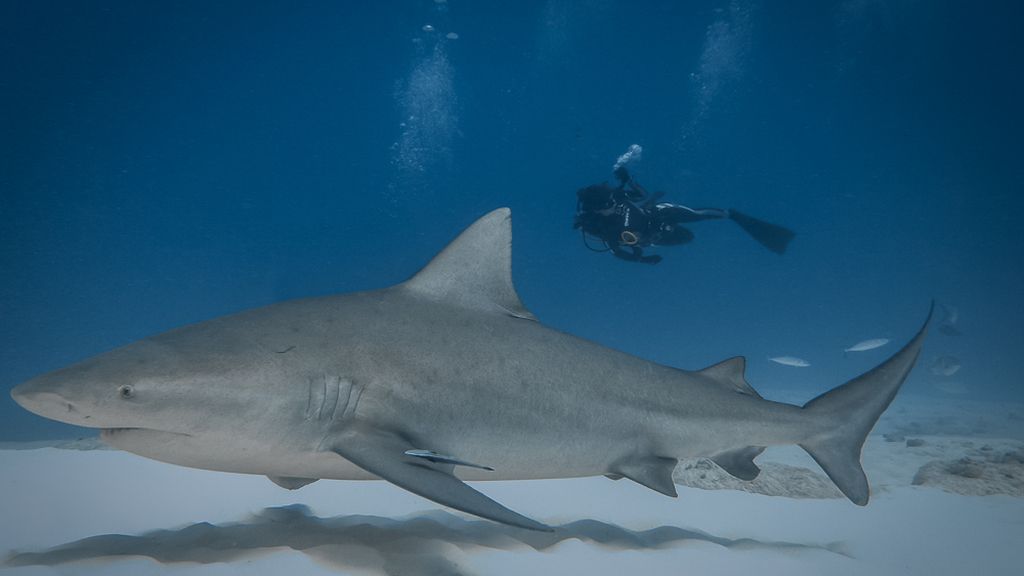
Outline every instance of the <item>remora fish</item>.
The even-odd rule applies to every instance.
[[[151,337],[34,379],[15,388],[11,396],[26,409],[57,421],[103,429],[102,437],[113,446],[154,459],[190,467],[263,475],[291,490],[321,479],[382,479],[446,506],[507,524],[540,531],[550,528],[500,505],[462,481],[596,476],[624,477],[669,496],[677,496],[671,475],[679,458],[708,457],[736,477],[751,480],[760,472],[753,460],[769,445],[798,444],[808,451],[849,499],[864,506],[870,492],[860,461],[862,443],[907,376],[920,351],[928,322],[904,348],[873,370],[799,407],[762,399],[744,380],[744,358],[735,357],[696,372],[662,366],[543,326],[519,301],[511,281],[511,230],[509,209],[499,209],[478,220],[409,281],[381,290],[285,302],[207,321]]]
[[[807,361],[803,359],[791,356],[781,356],[779,357],[772,357],[768,359],[771,361],[783,365],[794,367],[809,367],[811,364]]]
[[[874,339],[870,339],[859,342],[848,348],[844,349],[844,352],[857,352],[866,351],[878,348],[887,344],[891,341],[886,338],[878,338]]]

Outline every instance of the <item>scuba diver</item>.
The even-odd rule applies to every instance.
[[[619,183],[616,187],[605,183],[588,186],[578,191],[577,211],[573,227],[582,231],[584,244],[592,250],[602,252],[607,251],[624,260],[651,264],[659,263],[663,257],[656,255],[644,255],[643,248],[653,246],[667,246],[684,244],[693,240],[694,235],[685,225],[704,220],[730,219],[767,249],[782,255],[795,234],[786,228],[756,219],[734,209],[694,208],[676,204],[658,202],[664,193],[649,194],[628,172],[627,163],[638,159],[642,150],[638,145],[632,145],[627,153],[620,156],[612,171]],[[595,238],[604,245],[596,249],[588,241],[588,237]]]

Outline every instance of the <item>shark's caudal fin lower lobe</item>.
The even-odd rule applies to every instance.
[[[868,372],[808,402],[803,409],[813,413],[815,421],[820,423],[820,430],[800,444],[815,460],[843,493],[855,504],[866,505],[869,498],[868,483],[860,461],[863,444],[877,420],[892,401],[914,364],[920,352],[932,314],[929,310],[928,319],[914,338],[892,357]]]

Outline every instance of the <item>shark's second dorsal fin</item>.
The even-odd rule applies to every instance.
[[[713,365],[699,371],[699,374],[707,377],[715,382],[728,387],[738,393],[753,396],[758,398],[762,398],[745,380],[744,376],[745,368],[745,358],[742,356],[736,356]]]
[[[511,267],[511,211],[507,208],[499,208],[480,218],[455,239],[424,268],[409,280],[402,284],[403,288],[431,298],[441,300],[465,307],[505,313],[520,318],[537,320],[523,305],[512,284]]]

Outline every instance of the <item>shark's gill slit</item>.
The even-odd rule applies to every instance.
[[[321,382],[322,388],[319,405],[317,412],[316,419],[318,420],[322,419],[324,407],[327,402],[328,386],[328,378],[325,374],[320,378]]]
[[[324,403],[326,399],[326,376],[311,376],[308,380],[308,399],[307,408],[305,416],[306,420],[319,420],[323,411]]]
[[[324,412],[323,417],[329,420],[333,419],[335,411],[337,410],[337,405],[340,395],[340,379],[336,376],[324,376],[325,390]]]
[[[304,412],[305,419],[309,419],[311,411],[312,399],[312,394],[311,381],[310,384],[307,388],[307,401],[306,408]]]
[[[332,378],[334,385],[334,399],[333,408],[329,417],[329,421],[335,421],[339,413],[344,414],[348,402],[351,395],[351,383],[340,377],[336,376]],[[345,389],[344,395],[342,391],[343,386]]]
[[[344,409],[340,417],[340,420],[345,421],[351,418],[354,414],[360,398],[364,390],[364,386],[358,384],[351,381],[345,381],[348,386],[348,398]]]

